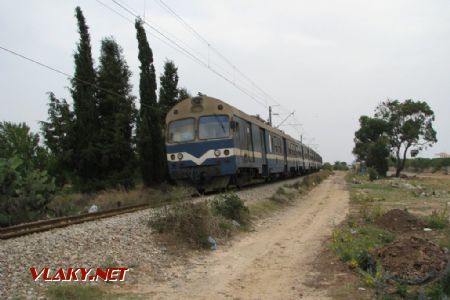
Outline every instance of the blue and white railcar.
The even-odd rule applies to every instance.
[[[245,184],[256,178],[267,178],[278,176],[301,174],[318,170],[322,162],[321,157],[311,149],[297,141],[283,132],[270,126],[258,117],[248,115],[220,100],[205,96],[198,96],[181,101],[168,112],[166,119],[166,147],[169,172],[171,178],[177,181],[188,181],[192,183],[200,190],[217,189],[225,187],[230,183],[241,185]]]

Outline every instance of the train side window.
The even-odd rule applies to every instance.
[[[246,124],[246,134],[247,144],[247,148],[248,150],[252,150],[251,147],[252,149],[252,144],[251,131],[249,125],[250,124]]]
[[[272,141],[273,143],[272,138],[272,137],[269,133],[268,136],[269,137],[268,139],[269,145],[268,144],[269,148],[268,152],[269,151],[271,154],[272,152]]]

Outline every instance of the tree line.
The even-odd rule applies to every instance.
[[[167,179],[164,131],[166,113],[180,100],[190,97],[189,92],[184,88],[178,88],[178,70],[173,61],[166,60],[163,72],[159,79],[160,88],[157,96],[157,79],[152,51],[141,20],[137,18],[135,25],[139,63],[139,98],[133,95],[130,80],[132,74],[124,57],[122,48],[112,36],[101,39],[101,48],[97,66],[94,65],[89,30],[86,20],[80,7],[76,7],[75,12],[78,28],[79,38],[74,56],[74,73],[70,83],[70,92],[73,106],[65,99],[59,98],[52,92],[48,93],[48,119],[40,123],[42,141],[39,134],[32,133],[25,123],[17,124],[6,122],[0,122],[0,227],[34,219],[39,215],[43,215],[52,196],[57,190],[69,183],[77,190],[83,192],[92,192],[109,188],[120,188],[129,189],[134,187],[136,179],[141,177],[145,187],[158,184]],[[135,107],[139,100],[139,110]]]
[[[132,95],[132,87],[130,83],[131,73],[123,55],[123,50],[111,36],[101,40],[101,49],[97,67],[94,66],[89,31],[82,10],[78,6],[75,11],[78,24],[79,39],[74,57],[75,69],[70,90],[73,102],[73,110],[65,99],[58,99],[53,93],[49,94],[48,120],[41,123],[43,141],[53,156],[53,174],[59,183],[73,182],[80,190],[86,192],[119,186],[128,189],[133,187],[136,170],[140,169],[143,183],[147,186],[160,183],[166,178],[166,159],[163,132],[165,115],[176,102],[183,98],[189,97],[189,93],[184,89],[179,89],[177,68],[171,60],[164,63],[164,72],[160,78],[159,101],[157,93],[157,81],[152,50],[150,46],[141,20],[135,20],[135,26],[138,49],[139,69],[139,110],[135,108],[136,97]]]

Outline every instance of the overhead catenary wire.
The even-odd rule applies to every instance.
[[[254,101],[266,108],[268,107],[265,103],[258,99],[258,97],[252,94],[253,93],[242,86],[238,84],[207,64],[207,61],[206,63],[195,55],[186,49],[181,45],[165,34],[160,30],[141,18],[138,13],[135,12],[126,5],[116,0],[110,0],[113,2],[119,7],[134,17],[134,18],[139,19],[148,27],[160,35],[197,63],[206,68],[230,84],[234,86],[239,90],[248,96]]]
[[[20,58],[46,69],[64,76],[69,79],[78,81],[79,82],[89,85],[96,88],[97,89],[105,92],[112,95],[123,98],[127,98],[126,97],[115,92],[107,89],[103,88],[96,84],[76,77],[71,75],[66,72],[62,71],[59,69],[37,60],[29,57],[10,49],[0,45],[0,50],[2,50]],[[142,104],[140,105],[146,105],[144,104],[140,103]]]
[[[172,49],[185,56],[192,60],[192,57],[191,57],[184,52],[178,48],[172,45],[167,41],[156,34],[147,30],[146,29],[146,33],[164,44]],[[131,19],[119,12],[115,9],[104,2],[99,0],[95,1],[107,9],[120,17],[126,21],[134,25],[135,21]],[[222,68],[221,69],[221,70],[227,72],[229,76],[230,75],[232,75],[230,73]],[[161,28],[157,28],[166,33],[168,31],[161,30]],[[216,65],[213,61],[212,64]],[[182,43],[186,45],[185,43],[181,41]],[[193,49],[191,48],[189,47],[189,49]],[[200,53],[198,52],[196,51],[196,53]]]
[[[212,51],[231,67],[235,72],[239,73],[241,77],[248,81],[254,88],[256,88],[263,97],[269,99],[279,107],[293,118],[296,123],[299,123],[298,119],[292,114],[290,110],[284,107],[280,102],[275,99],[259,86],[233,63],[224,55],[218,50],[204,37],[194,28],[186,21],[173,9],[163,0],[153,0],[157,3],[162,7],[169,12],[184,26],[200,41],[205,44],[208,48],[208,52]],[[299,132],[298,128],[292,126],[293,129]],[[265,102],[267,106],[267,101],[265,101]]]
[[[260,94],[276,103],[279,103],[274,99],[260,87],[234,64],[224,55],[218,50],[205,38],[199,33],[187,22],[178,14],[163,1],[161,0],[155,0],[155,2],[168,11],[183,25],[190,31],[191,31],[196,38],[201,42],[205,44],[208,48],[208,52],[213,52],[225,62],[230,65],[234,72],[237,72],[255,88],[259,91]],[[266,105],[269,104],[265,100]]]

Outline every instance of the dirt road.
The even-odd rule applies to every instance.
[[[349,195],[345,188],[344,173],[338,173],[329,178],[293,205],[258,225],[255,232],[244,234],[230,246],[224,246],[204,257],[195,257],[184,268],[173,270],[184,275],[161,283],[146,283],[138,286],[138,292],[156,299],[265,299],[326,299],[326,292],[309,287],[306,283],[312,279],[316,270],[312,269],[311,263],[324,245],[324,241],[330,234],[334,226],[343,220],[348,210]]]

